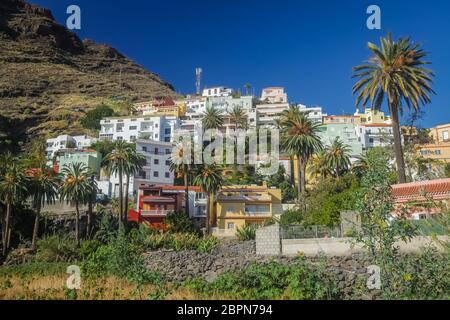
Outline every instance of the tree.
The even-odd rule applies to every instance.
[[[212,226],[214,221],[212,216],[211,209],[213,202],[213,198],[215,194],[219,191],[222,186],[224,182],[221,170],[215,163],[210,165],[200,165],[196,166],[194,179],[193,181],[194,185],[200,186],[203,192],[207,193],[208,196],[207,201],[207,210],[206,225],[205,225],[207,235],[209,232],[210,226]]]
[[[11,229],[11,219],[13,206],[14,206],[22,202],[26,197],[28,180],[21,167],[18,159],[14,157],[9,153],[6,153],[0,160],[0,200],[6,207],[6,214],[2,220],[2,252],[4,257],[10,247]]]
[[[309,167],[309,171],[310,173],[323,179],[327,177],[332,174],[332,171],[326,161],[326,155],[327,155],[325,150],[323,150],[313,155],[311,159],[311,163]]]
[[[213,107],[208,105],[206,108],[204,114],[203,112],[202,125],[204,130],[212,129],[216,129],[220,128],[223,124],[223,115],[221,111]]]
[[[124,212],[123,195],[124,190],[123,187],[123,178],[129,167],[130,163],[130,155],[133,149],[132,145],[124,141],[120,140],[115,143],[115,147],[110,153],[105,156],[102,166],[104,167],[109,175],[114,174],[118,174],[119,184],[119,217],[120,221],[124,221],[125,216]]]
[[[114,115],[114,110],[109,107],[105,105],[102,105],[95,108],[96,109],[89,110],[81,120],[80,122],[83,127],[84,128],[94,130],[100,130],[101,128],[100,122],[103,118],[108,117],[110,117]]]
[[[247,117],[246,113],[242,107],[237,105],[235,105],[228,113],[229,119],[230,117],[230,121],[234,126],[234,130],[241,129],[246,129],[247,125]]]
[[[385,99],[386,98],[393,125],[395,155],[400,184],[406,182],[405,166],[404,162],[401,138],[399,114],[402,114],[405,105],[410,109],[417,111],[421,106],[431,102],[429,95],[434,92],[431,87],[433,72],[425,67],[429,62],[422,60],[427,54],[421,49],[419,44],[413,44],[409,38],[401,38],[397,41],[393,40],[390,33],[386,38],[381,38],[381,48],[372,43],[368,42],[368,48],[372,51],[373,55],[367,63],[353,68],[354,73],[353,78],[359,78],[358,82],[353,86],[353,93],[357,94],[356,107],[362,103],[364,109],[370,100],[371,108],[375,110],[380,110]]]
[[[75,163],[63,167],[61,171],[62,175],[65,177],[60,190],[61,201],[65,200],[70,203],[75,204],[76,214],[76,220],[75,233],[77,245],[80,246],[80,213],[79,208],[80,204],[87,204],[91,196],[97,188],[95,180],[91,179],[93,175],[89,168],[82,163]]]
[[[27,175],[29,178],[30,185],[29,190],[32,200],[32,206],[35,212],[35,219],[32,240],[32,248],[36,249],[36,243],[39,232],[39,223],[41,210],[45,205],[54,203],[58,193],[57,190],[59,185],[58,184],[59,180],[56,173],[44,165],[39,168],[27,170]]]
[[[175,173],[175,175],[179,177],[183,177],[185,192],[185,212],[186,216],[190,217],[189,208],[189,178],[190,166],[187,162],[193,162],[187,160],[192,160],[192,155],[188,155],[186,160],[186,151],[181,143],[179,143],[174,147],[170,161],[170,170]]]
[[[313,154],[319,152],[324,148],[318,135],[318,129],[320,125],[312,122],[305,114],[299,112],[297,113],[294,108],[294,113],[288,118],[282,121],[281,138],[281,145],[284,150],[297,157],[298,163],[298,191],[299,197],[305,193],[306,189],[306,169],[307,163]]]
[[[125,205],[124,220],[126,223],[128,220],[128,202],[129,190],[130,178],[138,173],[146,163],[146,160],[144,156],[136,151],[136,149],[131,147],[129,151],[128,158],[128,162],[127,160],[125,170],[124,172],[126,176],[125,194],[125,198],[124,205]]]
[[[244,87],[246,91],[246,96],[249,96],[249,93],[252,86],[250,85],[252,84],[246,83],[244,86]]]
[[[334,175],[337,177],[341,176],[346,170],[348,170],[351,164],[349,155],[350,151],[350,147],[342,142],[338,136],[326,150],[324,160],[325,160],[325,164],[329,169],[330,172],[334,172]]]

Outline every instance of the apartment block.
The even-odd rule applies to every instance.
[[[419,146],[419,153],[425,158],[450,163],[450,124],[443,124],[430,129],[430,134],[433,139],[433,143]]]
[[[178,129],[180,125],[180,121],[178,117],[174,116],[137,116],[135,117],[116,117],[106,118],[101,120],[101,128],[99,136],[101,140],[109,139],[114,141],[119,140],[123,140],[129,142],[134,142],[139,139],[148,139],[158,141],[169,142],[173,141],[173,132]]]
[[[56,162],[56,168],[59,173],[64,167],[68,167],[76,163],[80,163],[89,168],[93,174],[97,177],[100,175],[101,166],[102,158],[101,154],[95,150],[66,150],[57,155]]]
[[[65,135],[60,135],[59,137],[53,138],[47,140],[47,146],[46,151],[48,159],[53,159],[58,151],[69,149],[82,150],[88,148],[98,139],[84,135],[77,136]]]
[[[286,93],[284,88],[282,87],[269,87],[263,89],[262,92],[261,96],[261,100],[267,103],[287,103],[288,101],[287,93]]]
[[[219,86],[217,87],[205,88],[203,91],[202,96],[207,97],[222,97],[231,96],[233,92],[234,91],[230,88],[228,88],[223,86]]]

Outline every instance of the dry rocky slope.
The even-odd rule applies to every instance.
[[[22,0],[0,0],[0,137],[9,135],[15,138],[38,133],[57,133],[68,131],[75,134],[82,130],[77,122],[86,110],[102,104],[116,105],[161,95],[176,96],[172,86],[159,78],[156,74],[149,72],[110,46],[97,44],[91,40],[81,41],[77,35],[56,22],[50,10],[29,4]]]

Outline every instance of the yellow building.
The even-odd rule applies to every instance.
[[[234,236],[236,229],[248,225],[261,225],[270,220],[274,217],[282,214],[282,198],[280,189],[270,189],[265,183],[261,186],[252,185],[248,186],[223,186],[216,199],[215,212],[217,228],[221,233],[228,233]]]
[[[385,113],[381,111],[372,110],[371,108],[366,108],[363,113],[360,113],[358,108],[356,111],[354,115],[356,119],[356,122],[360,124],[392,124],[390,116],[385,115]]]
[[[419,146],[419,154],[425,158],[442,161],[450,164],[450,136],[449,138],[450,130],[450,124],[443,124],[430,129],[430,134],[433,138],[434,143]]]

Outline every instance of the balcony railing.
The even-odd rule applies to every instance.
[[[160,216],[164,216],[173,211],[174,210],[144,210],[142,211],[141,212],[141,216]]]

